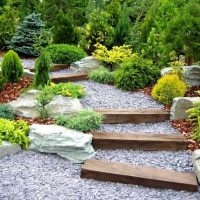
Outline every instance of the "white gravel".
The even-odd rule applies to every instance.
[[[113,108],[117,109],[121,108],[132,109],[138,109],[143,108],[143,109],[147,108],[152,109],[157,108],[159,109],[164,107],[160,104],[152,99],[148,96],[140,92],[125,92],[113,86],[102,84],[97,83],[92,81],[79,81],[78,84],[82,84],[84,87],[87,93],[86,97],[80,100],[84,108]]]
[[[80,169],[81,165],[74,165],[70,162],[55,155],[52,155],[37,153],[30,151],[23,151],[15,155],[7,156],[0,158],[0,170],[1,174],[0,185],[0,199],[3,200],[191,200],[200,200],[200,193],[196,192],[192,193],[192,192],[157,189],[151,188],[147,188],[140,186],[106,182],[102,182],[93,180],[83,179],[80,178]],[[187,160],[191,161],[187,152],[182,152],[183,155],[168,153],[165,158],[163,152],[159,155],[161,162],[160,164],[157,158],[151,156],[149,157],[140,152],[131,152],[131,154],[125,151],[122,151],[125,157],[120,156],[119,159],[116,151],[108,151],[108,155],[103,152],[105,151],[98,151],[96,157],[99,158],[105,154],[107,160],[117,160],[122,159],[121,162],[127,161],[134,164],[142,163],[146,162],[142,159],[147,159],[147,165],[153,166],[158,164],[168,168],[174,165],[178,165],[180,160],[183,164],[179,166],[180,171],[192,171],[190,164],[187,164]],[[184,165],[187,165],[187,170],[184,170]],[[141,153],[141,160],[139,157]]]

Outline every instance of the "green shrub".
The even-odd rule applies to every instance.
[[[97,130],[100,126],[103,120],[103,119],[102,115],[94,111],[90,110],[83,110],[78,113],[73,115],[74,116],[70,116],[64,117],[65,116],[60,116],[56,121],[57,124],[63,126],[67,128],[73,129],[84,132],[92,131]]]
[[[139,89],[151,85],[155,83],[160,74],[160,70],[152,64],[152,61],[144,59],[140,57],[136,54],[135,54],[131,57],[126,59],[121,65],[114,73],[114,75],[116,86],[124,90],[131,91],[135,89]]]
[[[6,81],[5,80],[4,78],[0,78],[0,90],[1,92],[4,88],[4,85]]]
[[[53,44],[55,45],[50,45],[44,49],[46,50],[44,51],[48,52],[51,58],[53,63],[64,64],[70,64],[83,58],[86,56],[86,53],[79,47],[73,45],[61,44]]]
[[[110,84],[114,83],[114,79],[113,72],[109,71],[108,69],[104,67],[101,67],[97,69],[90,72],[89,73],[89,79],[90,79],[97,82],[105,84]]]
[[[55,95],[60,95],[69,97],[74,98],[83,98],[85,96],[85,92],[83,86],[81,85],[74,84],[70,82],[66,83],[53,84],[52,82],[50,86],[47,86],[47,88],[49,92],[54,94]]]
[[[4,104],[0,104],[0,118],[3,118],[12,120],[14,118],[13,113],[11,109],[8,105]]]
[[[10,50],[4,55],[2,64],[1,69],[2,67],[2,75],[5,80],[9,82],[16,82],[22,77],[24,72],[22,64],[20,59],[17,53],[12,50]]]
[[[35,71],[36,69],[34,84],[36,87],[41,86],[42,86],[46,85],[50,83],[50,80],[49,73],[51,69],[51,61],[50,57],[47,52],[42,52],[42,54],[40,56],[36,61],[35,66]]]
[[[25,122],[22,120],[16,121],[11,121],[6,119],[0,118],[0,141],[4,140],[14,144],[18,144],[21,145],[22,148],[27,149],[28,149],[30,142],[30,141],[27,135],[28,135],[29,129],[29,125]]]
[[[179,79],[178,75],[174,74],[170,75],[166,75],[159,79],[157,83],[153,88],[152,93],[152,97],[156,100],[164,104],[171,104],[173,100],[173,98],[178,97],[183,97],[187,89],[186,83]]]

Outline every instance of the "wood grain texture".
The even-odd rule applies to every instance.
[[[121,134],[117,133],[101,132],[91,132],[92,135],[93,133],[93,140],[92,142],[95,149],[123,149],[144,150],[167,150],[171,151],[186,150],[188,146],[189,142],[183,135],[169,134],[151,134],[131,133],[125,133]]]
[[[68,74],[61,76],[57,75],[59,76],[52,77],[52,82],[56,83],[65,82],[70,82],[68,81],[72,82],[84,80],[87,80],[88,78],[86,73],[76,73],[72,74]]]
[[[134,110],[118,109],[96,109],[94,110],[104,115],[104,123],[107,124],[114,124],[133,123],[148,123],[163,122],[170,119],[169,111],[168,113],[167,111],[160,109],[138,109]]]
[[[98,160],[87,160],[84,164],[81,170],[81,177],[84,178],[93,179],[103,181],[119,182],[120,183],[140,185],[148,187],[162,188],[180,190],[194,191],[198,191],[198,186],[196,178],[194,174],[176,172],[172,170],[163,169],[150,167],[138,166],[122,163],[106,161]]]

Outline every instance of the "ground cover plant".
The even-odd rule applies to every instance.
[[[1,143],[3,139],[4,140],[14,144],[19,144],[22,148],[27,149],[28,149],[30,142],[29,138],[28,137],[29,127],[27,123],[21,120],[19,121],[11,121],[6,119],[0,118],[0,141]]]
[[[78,131],[87,132],[97,130],[100,126],[103,121],[103,119],[102,115],[92,110],[83,110],[71,116],[61,116],[57,118],[56,123],[67,128],[74,129]]]
[[[14,117],[12,109],[7,105],[5,104],[0,104],[0,118],[8,119],[13,120]]]

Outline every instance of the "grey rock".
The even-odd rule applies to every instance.
[[[16,144],[12,144],[6,141],[3,141],[1,145],[0,143],[0,157],[2,157],[8,154],[12,154],[16,153],[21,150],[21,149],[20,145]]]
[[[200,183],[200,148],[199,150],[195,150],[193,153],[192,158],[193,164],[197,178],[199,183]]]
[[[31,141],[30,149],[48,153],[55,153],[76,163],[81,163],[85,160],[90,158],[94,156],[94,150],[91,144],[92,140],[92,135],[90,134],[86,134],[60,126],[56,125],[41,125],[35,124],[31,126],[30,130],[29,137]]]
[[[184,78],[186,83],[191,86],[200,86],[200,66],[198,65],[193,65],[191,66],[185,66],[184,69]],[[165,68],[161,70],[161,74],[162,76],[169,72],[169,71],[173,69],[169,67],[167,68]]]
[[[170,119],[173,120],[186,119],[188,118],[188,114],[185,112],[189,109],[195,106],[193,104],[196,102],[200,102],[200,97],[178,97],[173,99],[173,103],[170,113]]]
[[[77,72],[88,72],[97,68],[101,66],[102,66],[102,62],[98,61],[97,59],[92,56],[87,56],[89,57],[84,58],[79,61],[72,63],[70,66],[71,69]]]
[[[29,69],[24,69],[24,76],[27,77],[33,78],[35,75],[35,73],[30,71]]]
[[[10,105],[14,113],[15,114],[21,117],[34,118],[39,117],[39,116],[36,110],[36,99],[35,101],[36,96],[41,92],[37,90],[31,90],[21,95],[18,99],[7,104]],[[67,97],[62,96],[57,94],[47,106],[50,112],[50,116],[54,118],[60,115],[72,114],[82,109],[82,107],[79,100],[78,99],[74,99]]]

